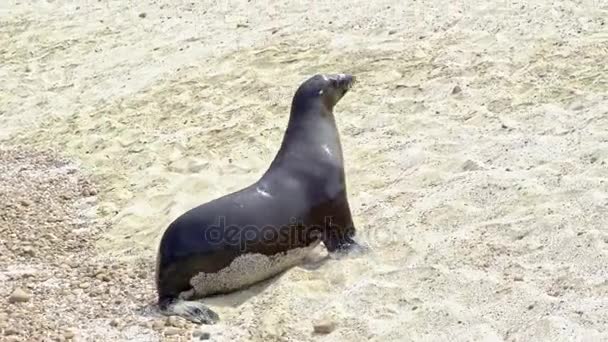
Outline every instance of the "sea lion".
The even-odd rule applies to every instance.
[[[288,124],[280,149],[268,169],[258,181],[245,188],[191,209],[173,221],[162,235],[157,257],[156,280],[159,307],[163,314],[181,316],[195,323],[214,324],[220,317],[196,299],[211,295],[229,293],[271,277],[301,262],[310,250],[322,241],[330,253],[348,251],[361,246],[354,240],[355,230],[347,197],[342,149],[333,113],[334,107],[355,82],[355,76],[342,74],[324,75],[318,74],[302,83],[293,96]]]

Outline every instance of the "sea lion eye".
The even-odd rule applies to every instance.
[[[331,80],[330,78],[330,83],[332,87],[337,88],[338,86],[338,84],[337,80],[332,78]]]

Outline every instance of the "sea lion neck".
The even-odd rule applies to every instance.
[[[323,168],[325,172],[340,171],[343,167],[343,160],[341,144],[333,113],[322,105],[320,101],[303,104],[294,102],[287,127],[279,150],[269,169],[270,170],[281,165],[287,165],[291,167],[315,169]],[[314,168],[311,162],[318,164]]]

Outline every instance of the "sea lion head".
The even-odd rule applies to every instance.
[[[321,105],[322,109],[333,113],[333,108],[340,100],[351,88],[354,84],[356,80],[355,76],[347,74],[318,74],[311,77],[300,85],[293,98],[293,108],[307,109],[312,106],[316,107]]]

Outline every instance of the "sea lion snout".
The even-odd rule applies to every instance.
[[[356,81],[356,77],[352,75],[348,74],[338,74],[334,75],[329,75],[327,78],[332,81],[333,85],[337,88],[341,89],[345,91],[350,89],[355,83]]]

